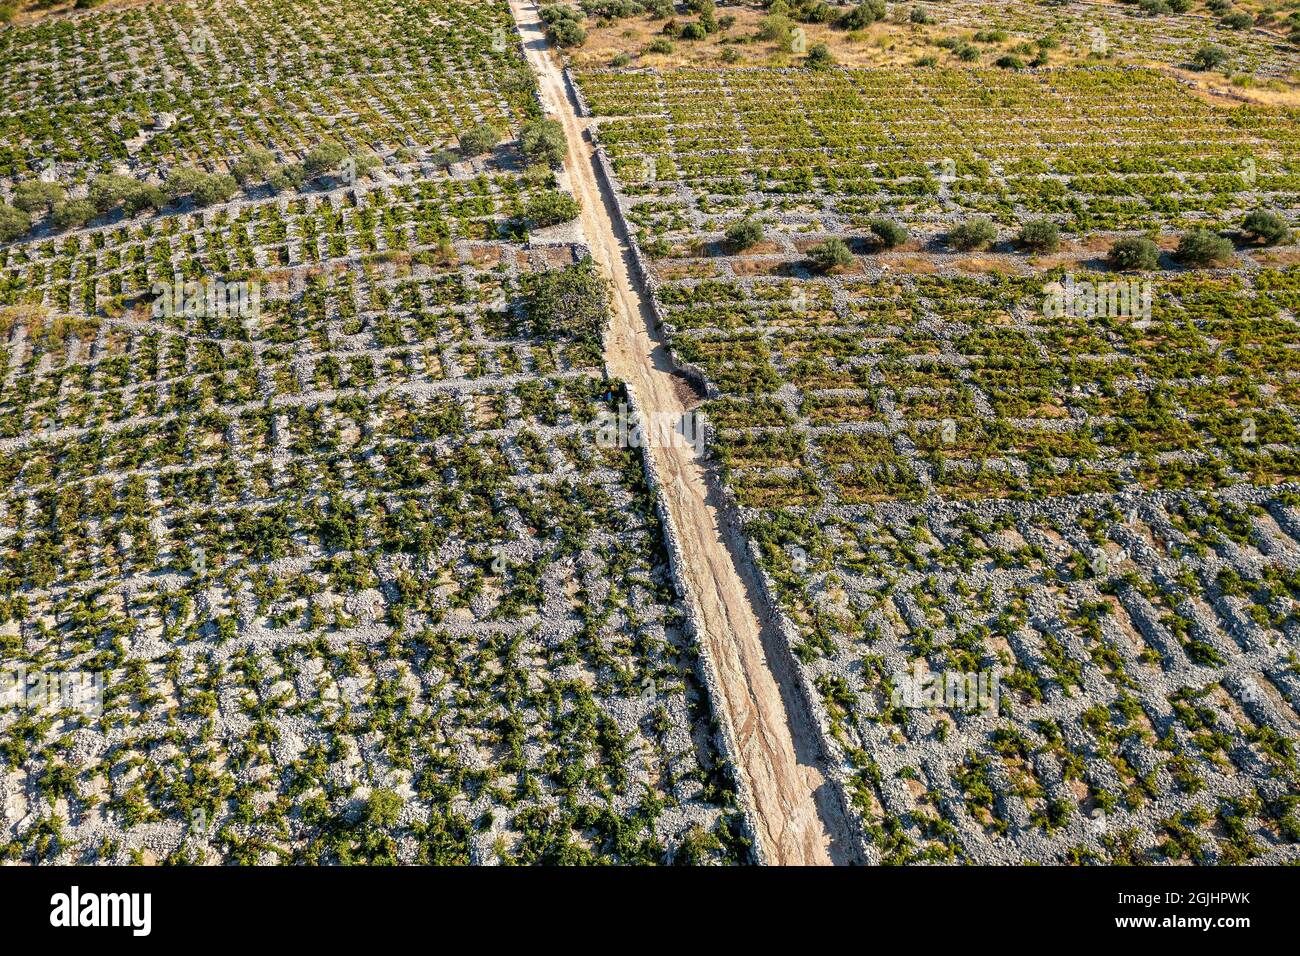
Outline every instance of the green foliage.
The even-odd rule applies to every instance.
[[[549,190],[536,194],[526,205],[525,217],[536,227],[547,227],[575,219],[581,213],[581,205],[578,200],[568,193],[560,190]]]
[[[254,146],[245,150],[239,159],[231,166],[231,174],[242,187],[266,180],[271,174],[275,166],[275,156],[270,150],[259,146]]]
[[[565,335],[588,341],[598,340],[608,319],[611,292],[609,282],[598,273],[591,259],[587,259],[562,269],[528,274],[524,282],[525,311],[537,335],[544,336]]]
[[[46,211],[65,198],[66,190],[59,183],[40,180],[30,180],[19,184],[15,191],[14,206],[28,213],[36,213]]]
[[[114,208],[133,190],[137,187],[138,181],[132,177],[113,174],[101,174],[93,178],[89,184],[88,199],[98,212],[104,213]]]
[[[1276,213],[1265,210],[1255,210],[1247,214],[1243,222],[1243,229],[1249,238],[1257,242],[1261,242],[1266,245],[1274,245],[1285,241],[1290,234],[1290,230],[1285,220]]]
[[[840,17],[836,22],[837,26],[847,30],[858,30],[863,29],[876,22],[884,20],[887,14],[887,6],[885,0],[865,0]]]
[[[459,139],[459,148],[465,157],[470,158],[482,155],[492,150],[502,139],[504,134],[501,129],[490,123],[482,123],[465,132]]]
[[[63,229],[80,227],[96,217],[99,211],[93,202],[88,199],[66,200],[56,205],[52,212],[52,220],[57,227]]]
[[[1020,248],[1035,252],[1044,253],[1054,252],[1059,247],[1060,241],[1059,229],[1057,225],[1049,220],[1036,220],[1024,223],[1016,237],[1016,243]]]
[[[1194,229],[1181,236],[1174,258],[1185,265],[1202,266],[1224,261],[1231,257],[1233,250],[1232,243],[1227,239],[1208,229]]]
[[[7,204],[0,204],[0,242],[10,242],[26,234],[31,229],[31,219],[27,212]]]
[[[997,238],[997,229],[993,222],[986,217],[977,216],[967,220],[950,230],[947,236],[947,243],[954,248],[963,251],[969,251],[989,247]]]
[[[897,221],[885,219],[873,219],[868,226],[883,248],[890,249],[901,245],[907,241],[909,234],[907,228]]]
[[[747,218],[731,223],[725,230],[725,241],[728,248],[734,252],[740,252],[757,244],[763,240],[764,234],[762,224],[752,219]]]
[[[557,121],[549,119],[539,119],[526,124],[521,129],[519,137],[520,150],[529,163],[557,167],[562,165],[567,151],[567,143],[562,125]]]
[[[814,70],[823,70],[828,69],[835,65],[835,60],[828,47],[825,43],[817,43],[810,48],[804,62],[805,67]]]
[[[854,261],[854,256],[845,242],[838,238],[830,238],[812,247],[808,253],[809,259],[815,271],[822,273],[828,273],[834,269],[846,267]]]
[[[1220,68],[1229,59],[1229,53],[1224,47],[1213,44],[1207,44],[1200,47],[1192,57],[1192,64],[1197,70],[1206,71]]]
[[[1114,269],[1149,271],[1159,268],[1160,250],[1154,241],[1145,237],[1122,237],[1114,243],[1108,253],[1108,261]]]
[[[310,180],[339,169],[348,156],[347,150],[339,143],[332,141],[324,141],[311,150],[303,159],[302,167],[306,178]]]

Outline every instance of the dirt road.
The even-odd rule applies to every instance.
[[[818,767],[818,745],[808,712],[800,703],[776,635],[763,627],[755,613],[753,571],[738,557],[738,543],[722,531],[701,463],[692,447],[675,445],[653,449],[671,519],[681,544],[688,584],[723,699],[713,703],[725,710],[739,749],[738,771],[750,791],[763,858],[773,864],[810,865],[849,861],[850,845],[840,806]],[[522,34],[526,55],[537,76],[544,104],[564,128],[568,143],[566,166],[573,190],[582,203],[582,227],[596,263],[613,282],[615,310],[606,359],[612,373],[631,384],[643,415],[683,415],[692,403],[680,377],[671,370],[614,211],[614,198],[602,189],[586,127],[569,96],[561,69],[552,55],[534,5],[528,0],[509,0]]]

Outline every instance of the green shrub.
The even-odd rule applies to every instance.
[[[536,194],[525,206],[525,217],[536,227],[543,228],[575,219],[581,213],[581,205],[578,200],[568,193],[560,190],[549,190]]]
[[[1020,248],[1036,252],[1054,252],[1059,246],[1060,240],[1059,229],[1056,224],[1048,220],[1036,220],[1024,223],[1016,237],[1016,243]]]
[[[1181,237],[1175,253],[1176,260],[1186,265],[1198,266],[1207,265],[1225,260],[1232,256],[1233,248],[1229,240],[1208,229],[1195,229],[1186,233]]]
[[[42,212],[50,209],[57,203],[65,198],[66,190],[58,183],[39,180],[30,180],[17,185],[13,206],[25,212],[30,213]]]
[[[493,149],[503,138],[503,133],[498,127],[489,123],[482,123],[464,133],[459,140],[459,147],[463,155],[468,158],[478,156],[486,153]]]
[[[975,217],[951,229],[947,236],[947,243],[958,250],[969,251],[984,248],[992,244],[997,239],[997,230],[993,222],[986,217]]]
[[[229,200],[238,190],[238,186],[234,177],[226,174],[214,174],[207,176],[197,184],[193,192],[194,201],[199,207],[204,207]]]
[[[878,21],[885,19],[887,12],[885,0],[869,0],[859,4],[839,18],[837,25],[848,30],[858,30],[863,29]]]
[[[817,43],[810,48],[804,62],[805,67],[814,70],[822,70],[829,69],[835,64],[835,60],[828,47],[825,43]]]
[[[1227,60],[1230,54],[1225,48],[1212,44],[1206,44],[1199,48],[1192,57],[1192,64],[1197,70],[1206,71],[1220,68]]]
[[[680,33],[680,37],[685,40],[692,41],[702,40],[707,38],[708,33],[704,26],[697,22],[692,21],[684,25]]]
[[[567,334],[584,341],[598,341],[609,314],[610,285],[596,270],[591,259],[587,259],[566,268],[526,274],[523,279],[525,309],[537,335]]]
[[[995,65],[1000,68],[1019,70],[1025,67],[1024,61],[1018,56],[1008,54],[1000,57],[995,61]]]
[[[1255,19],[1251,14],[1243,11],[1235,11],[1222,18],[1221,23],[1226,27],[1233,30],[1240,30],[1248,28],[1254,25]]]
[[[339,143],[332,141],[326,141],[321,143],[313,149],[304,157],[302,165],[303,171],[307,179],[314,179],[328,173],[338,170],[348,156],[347,150]]]
[[[764,232],[760,223],[751,219],[746,218],[732,223],[725,229],[725,241],[728,248],[734,252],[739,252],[752,247],[763,240]]]
[[[156,211],[164,207],[167,203],[167,196],[160,187],[149,183],[140,182],[124,196],[123,201],[125,212],[129,215],[133,216],[147,209]]]
[[[853,254],[849,248],[840,238],[830,238],[812,247],[808,253],[809,258],[815,271],[822,273],[826,273],[838,267],[845,267],[851,264],[854,260]]]
[[[31,229],[31,219],[28,213],[11,205],[0,203],[0,242],[10,242],[23,236]]]
[[[1274,212],[1263,210],[1255,210],[1248,214],[1243,221],[1243,230],[1253,241],[1262,242],[1266,245],[1274,245],[1285,241],[1289,235],[1289,228],[1285,220]]]
[[[80,227],[95,218],[99,211],[93,202],[87,199],[65,201],[56,204],[52,212],[52,220],[58,228],[63,229]]]
[[[1113,244],[1108,254],[1108,261],[1115,269],[1149,271],[1159,268],[1160,250],[1154,241],[1145,237],[1123,237]]]
[[[270,150],[259,146],[253,146],[246,150],[239,159],[231,166],[231,173],[240,185],[247,185],[266,180],[274,168],[275,164],[275,156]]]
[[[646,46],[645,52],[656,54],[671,54],[674,49],[673,43],[665,37],[658,37]]]
[[[562,125],[558,121],[549,119],[541,119],[524,124],[520,132],[519,139],[520,150],[529,163],[557,167],[562,165],[567,151],[567,143]]]
[[[893,220],[877,219],[870,222],[869,228],[879,241],[883,248],[887,249],[896,247],[906,242],[909,234],[905,226]]]
[[[89,185],[88,199],[99,213],[107,212],[119,204],[132,189],[136,188],[138,181],[131,177],[112,174],[103,174],[93,177]]]
[[[188,167],[183,167],[173,170],[168,174],[165,185],[165,191],[169,200],[175,201],[193,193],[206,178],[207,174],[200,170]],[[136,181],[132,180],[129,189],[133,189]],[[94,186],[92,182],[92,200],[94,197]],[[96,205],[103,209],[100,203],[96,201]]]
[[[557,21],[548,27],[547,34],[551,41],[558,46],[564,48],[574,48],[582,46],[587,38],[587,33],[584,27],[576,21],[566,19]]]

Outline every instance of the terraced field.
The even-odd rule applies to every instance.
[[[1212,108],[1155,73],[1092,67],[999,78],[971,71],[715,70],[583,72],[578,82],[599,123],[599,140],[678,368],[700,383],[717,475],[748,539],[847,799],[857,812],[864,855],[876,862],[1271,862],[1296,859],[1300,660],[1297,656],[1297,411],[1293,403],[1298,270],[1285,264],[1294,251],[1240,242],[1204,269],[1179,264],[1177,229],[1228,229],[1257,207],[1296,217],[1294,116],[1285,110]],[[1134,229],[1148,230],[1167,251],[1140,272],[1106,272],[1103,251]],[[1053,225],[1051,248],[1016,252],[1015,227],[1035,220]],[[960,242],[962,225],[984,215],[991,227],[981,243]],[[991,701],[976,674],[1001,684]],[[933,698],[954,686],[966,699]]]
[[[767,3],[480,0],[90,2],[0,0],[0,859],[10,863],[1296,863],[1300,850],[1300,174],[1296,13],[1251,3]],[[681,437],[703,434],[704,450],[637,431],[635,413]]]
[[[0,710],[0,856],[22,862],[452,863],[745,862],[752,857],[728,766],[719,754],[697,646],[668,564],[658,511],[637,450],[600,443],[595,430],[626,397],[601,368],[608,293],[581,245],[534,228],[528,201],[557,192],[556,174],[504,141],[540,114],[519,48],[492,40],[510,20],[505,4],[397,4],[382,8],[302,4],[135,8],[0,32],[6,61],[76,64],[29,80],[10,70],[7,122],[28,131],[9,152],[8,185],[30,181],[52,149],[63,204],[105,191],[105,175],[166,184],[183,161],[214,177],[261,145],[281,170],[308,167],[324,136],[338,148],[330,169],[295,185],[253,183],[230,201],[168,200],[159,211],[96,208],[87,228],[66,228],[38,214],[31,233],[4,247],[0,407],[0,639],[7,676],[40,677]],[[93,706],[42,689],[69,675],[93,674],[101,687]],[[211,30],[224,53],[176,53],[178,28]],[[136,123],[174,112],[138,151]],[[501,123],[494,140],[471,148],[466,131]]]

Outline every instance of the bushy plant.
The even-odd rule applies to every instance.
[[[0,242],[10,242],[26,234],[31,229],[31,219],[28,213],[11,205],[0,203]]]
[[[557,121],[549,119],[541,119],[524,124],[520,132],[519,139],[520,150],[529,163],[557,167],[562,165],[567,151],[567,143],[562,125]]]
[[[876,219],[870,222],[869,228],[883,247],[887,249],[896,247],[906,242],[908,238],[908,231],[904,225],[893,220],[883,219]]]
[[[1113,243],[1108,255],[1108,260],[1112,267],[1122,270],[1132,270],[1149,271],[1159,268],[1160,251],[1155,242],[1146,237],[1123,237]]]
[[[827,70],[835,64],[835,60],[828,47],[825,43],[817,43],[810,48],[804,62],[805,67],[814,70]]]
[[[503,133],[499,128],[490,123],[482,123],[465,132],[459,139],[459,146],[462,154],[467,157],[475,157],[486,153],[493,149],[503,138]]]
[[[1197,70],[1206,71],[1219,68],[1228,60],[1229,52],[1224,48],[1214,44],[1207,44],[1200,47],[1192,57],[1192,64]]]
[[[231,167],[231,173],[240,185],[247,185],[265,180],[275,167],[275,156],[270,150],[259,146],[254,146],[247,149]]]
[[[812,247],[808,253],[809,259],[815,271],[826,274],[836,268],[846,267],[854,261],[853,254],[845,242],[838,238],[830,238]]]
[[[1023,224],[1016,238],[1016,243],[1020,248],[1035,252],[1054,252],[1059,246],[1060,240],[1059,229],[1056,224],[1048,220],[1034,220]]]
[[[728,248],[735,253],[753,247],[763,240],[764,234],[761,224],[754,220],[746,218],[732,223],[725,229],[725,241]]]
[[[56,204],[52,212],[52,220],[59,229],[77,228],[94,219],[98,212],[94,203],[87,199],[64,201]]]
[[[1201,266],[1223,261],[1231,257],[1233,250],[1231,242],[1227,239],[1208,229],[1195,229],[1186,233],[1181,237],[1175,253],[1175,258],[1184,265]]]
[[[543,228],[572,220],[581,213],[581,205],[578,200],[568,193],[560,190],[547,190],[536,194],[525,206],[525,217],[535,226]]]
[[[1288,238],[1290,230],[1285,220],[1274,212],[1263,210],[1256,210],[1248,213],[1243,222],[1243,229],[1249,238],[1255,241],[1270,245],[1281,243]]]
[[[65,198],[66,191],[63,186],[55,182],[47,182],[40,180],[31,180],[19,184],[15,191],[14,206],[27,213],[37,213],[51,209],[54,205]]]
[[[993,222],[986,217],[973,217],[950,230],[947,236],[947,243],[958,250],[969,251],[984,248],[992,244],[997,238],[997,230]]]

